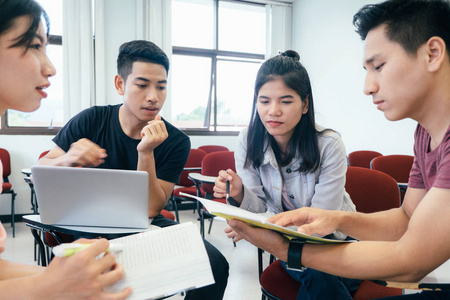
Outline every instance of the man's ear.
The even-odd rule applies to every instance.
[[[125,83],[122,76],[118,75],[116,75],[115,78],[115,87],[119,95],[124,95]]]
[[[435,36],[433,36],[428,40],[426,44],[427,58],[427,68],[430,72],[434,72],[438,70],[439,70],[445,59],[447,55],[446,46],[445,42],[442,38]]]

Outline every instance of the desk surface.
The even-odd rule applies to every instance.
[[[21,170],[22,173],[28,176],[30,176],[32,173],[30,168],[25,168]]]
[[[217,178],[217,176],[210,176],[204,175],[197,173],[189,173],[188,175],[189,179],[194,180],[200,181],[208,183],[215,183],[215,181]]]
[[[26,215],[22,217],[24,218],[25,223],[33,225],[43,229],[45,231],[56,231],[77,236],[87,237],[86,238],[102,236],[106,238],[114,238],[117,236],[123,236],[128,234],[132,234],[146,231],[154,229],[159,227],[150,224],[153,219],[149,219],[149,227],[145,230],[140,229],[124,228],[102,227],[73,226],[55,225],[42,223],[39,215]]]

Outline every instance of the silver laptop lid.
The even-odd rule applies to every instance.
[[[149,223],[148,218],[149,209],[148,200],[149,192],[148,173],[143,171],[117,170],[109,169],[39,166],[33,166],[31,170],[42,222],[47,224],[81,226],[117,227],[122,228],[147,228]]]

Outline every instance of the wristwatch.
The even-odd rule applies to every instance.
[[[306,267],[302,266],[301,262],[303,246],[304,246],[305,242],[304,240],[300,240],[292,239],[289,244],[288,253],[287,268],[293,270],[305,271]]]

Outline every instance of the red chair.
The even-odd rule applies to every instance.
[[[393,177],[397,182],[406,183],[408,182],[410,170],[411,170],[414,159],[414,157],[410,155],[387,155],[380,157],[374,158],[371,163],[371,168],[375,170],[381,171]]]
[[[409,174],[413,165],[414,157],[409,155],[387,155],[385,156],[377,157],[372,160],[371,164],[371,168],[385,173],[393,177],[396,181],[398,183],[401,195],[401,202],[403,202],[404,196],[406,192],[408,180],[409,180]]]
[[[175,215],[171,212],[167,210],[163,209],[161,212],[162,215],[167,218],[173,221],[175,220]]]
[[[186,201],[193,203],[197,201],[190,198],[187,198],[180,195],[180,192],[196,196],[197,194],[197,189],[192,180],[188,178],[188,173],[200,173],[201,171],[202,160],[207,153],[200,149],[191,149],[188,159],[185,165],[184,169],[181,174],[180,179],[175,188],[172,194],[170,201],[173,205],[175,211],[177,223],[179,220],[178,205]],[[204,193],[201,193],[201,196],[204,196]]]
[[[354,151],[348,154],[348,165],[351,166],[370,168],[370,162],[376,157],[382,156],[382,154],[378,152],[374,151],[362,150],[357,150],[359,151]]]
[[[39,159],[43,157],[49,153],[51,151],[49,150],[45,150],[47,151],[43,151],[39,156]]]
[[[400,199],[397,185],[393,178],[381,172],[361,167],[348,167],[345,188],[356,206],[357,211],[367,213],[394,208],[400,206]],[[277,260],[269,265],[262,273],[260,277],[261,288],[263,295],[263,299],[267,298],[273,300],[281,299],[285,300],[296,299],[301,283],[295,280],[285,271],[281,265],[281,261]],[[368,280],[363,280],[356,292],[352,295],[353,299],[362,300],[401,295],[403,289],[393,288],[389,288],[372,282]]]
[[[15,237],[15,198],[17,194],[13,191],[12,185],[9,181],[8,177],[11,175],[11,161],[9,152],[5,149],[4,148],[0,148],[0,159],[1,163],[3,166],[3,173],[2,178],[3,176],[2,190],[0,194],[10,194],[11,196],[11,223],[13,230],[13,237]]]
[[[226,198],[214,198],[213,196],[214,190],[213,190],[215,178],[218,176],[219,171],[224,170],[231,169],[234,171],[236,171],[233,151],[218,151],[207,154],[202,161],[202,166],[201,175],[208,176],[212,179],[210,180],[193,179],[194,182],[197,188],[197,192],[200,193],[205,192],[205,197],[222,203],[226,203]],[[201,208],[199,209],[200,221],[200,228],[203,238],[204,236],[204,219],[206,218],[211,220],[211,221],[208,233],[210,233],[212,222],[214,216],[208,213],[208,212]]]
[[[396,182],[393,178],[382,172],[376,170],[359,167],[348,167],[346,177],[345,189],[349,194],[358,212],[369,213],[386,210],[393,208],[400,207],[400,197],[398,187]]]
[[[227,147],[219,145],[204,145],[197,148],[200,149],[206,152],[207,154],[212,152],[223,151],[229,151],[229,149]]]

